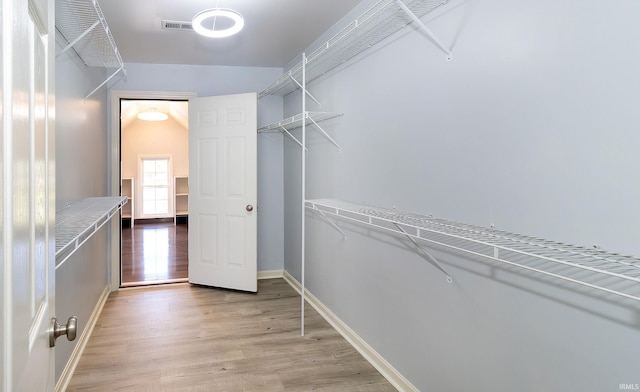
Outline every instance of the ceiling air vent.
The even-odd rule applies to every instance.
[[[169,30],[171,30],[194,31],[191,22],[182,21],[178,21],[162,20],[162,29]]]

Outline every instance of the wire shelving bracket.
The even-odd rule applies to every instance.
[[[444,274],[448,283],[454,282],[451,276],[442,266],[436,258],[432,255],[417,242],[413,235],[408,232],[398,223],[393,222],[393,224],[397,230],[392,230],[404,235],[407,239],[411,241],[418,251],[432,264]],[[332,220],[326,214],[331,214],[335,216],[340,216],[337,211],[328,211],[325,209],[318,207],[320,202],[325,200],[309,200],[305,203],[307,208],[318,214],[331,226],[342,235],[343,239],[347,238],[343,230]],[[390,229],[385,226],[386,231]],[[324,204],[322,207],[326,207]],[[366,222],[366,223],[370,224],[372,223]]]
[[[435,45],[443,51],[447,56],[447,60],[452,60],[452,53],[422,21],[418,18],[414,12],[401,0],[395,0],[398,5],[412,20],[432,41]],[[443,3],[449,2],[446,0]]]
[[[640,258],[612,253],[597,249],[583,247],[472,225],[459,223],[418,214],[402,212],[332,199],[306,200],[306,208],[348,220],[412,238],[415,240],[450,249],[558,279],[640,302]]]
[[[343,113],[316,112],[311,112],[307,111],[288,118],[276,123],[258,129],[258,133],[282,132],[284,133],[307,151],[309,150],[303,145],[301,141],[291,134],[290,131],[302,127],[303,123],[307,126],[312,125],[340,151],[341,149],[339,145],[318,123],[341,116]]]
[[[55,246],[56,270],[79,248],[105,224],[115,215],[121,210],[122,206],[126,204],[128,199],[125,195],[115,197],[100,197],[88,198],[72,204],[60,211],[56,213],[56,244]]]
[[[68,44],[55,56],[58,57],[72,48],[87,66],[102,67],[113,70],[108,77],[98,86],[86,95],[84,99],[87,99],[107,83],[121,71],[126,74],[124,64],[97,0],[56,0],[56,28]]]
[[[426,33],[432,42],[446,54],[449,61],[452,56],[450,51],[419,19],[442,5],[446,4],[449,0],[380,0],[339,32],[294,66],[271,85],[258,94],[259,98],[268,95],[286,95],[301,87],[299,82],[304,65],[307,84],[336,67],[344,63],[410,24],[415,23]]]
[[[316,208],[313,208],[313,210],[321,215],[328,224],[332,226],[335,230],[339,232],[346,241],[347,237],[343,230],[332,220],[321,210]]]
[[[307,96],[313,100],[319,107],[321,107],[321,103],[311,94],[307,88],[303,87],[303,84],[296,80],[294,76],[290,73],[289,72],[289,77],[292,82],[302,90],[303,90],[306,95]]]
[[[445,274],[446,279],[448,283],[452,283],[453,280],[449,273],[444,269],[437,259],[433,256],[413,238],[400,224],[394,223],[397,229],[405,235],[414,245],[425,258],[434,265],[438,269]],[[338,226],[334,224],[336,227]]]

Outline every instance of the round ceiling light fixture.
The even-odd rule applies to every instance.
[[[229,37],[241,31],[244,26],[244,19],[242,15],[235,10],[222,8],[213,8],[201,12],[194,16],[192,23],[193,29],[200,34],[207,37],[218,38]],[[229,27],[222,29],[216,29],[216,23],[218,17],[228,18],[233,24]],[[211,28],[205,27],[204,22],[210,18],[214,18]]]
[[[144,112],[140,112],[137,116],[138,119],[146,121],[164,121],[168,119],[168,115],[166,113],[160,112],[155,108],[150,108],[149,110]]]

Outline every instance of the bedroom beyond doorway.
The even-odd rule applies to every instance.
[[[120,136],[121,194],[129,197],[129,203],[123,210],[121,236],[120,285],[126,287],[187,281],[188,275],[188,186],[189,165],[188,100],[154,99],[122,99],[120,101]]]

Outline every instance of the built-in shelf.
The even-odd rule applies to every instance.
[[[121,216],[124,225],[124,221],[128,221],[130,227],[133,228],[135,220],[135,201],[134,203],[135,182],[134,178],[123,178],[121,185],[121,196],[127,197],[128,202],[122,207]]]
[[[188,218],[189,208],[188,209],[189,202],[188,204],[189,188],[188,177],[184,176],[175,176],[174,179],[174,190],[175,194],[174,203],[174,224],[176,224],[180,221],[186,221],[186,219],[180,219],[183,218]]]
[[[400,2],[396,0],[381,0],[339,32],[311,53],[306,56],[306,83],[309,83],[318,77],[349,60],[413,22],[420,22],[415,19],[423,16],[447,2],[447,0],[413,0]],[[270,95],[286,95],[299,88],[302,76],[304,57],[302,61],[294,66],[271,85],[259,93],[259,97]],[[451,58],[451,53],[423,26],[419,26],[431,36],[433,42],[438,46]]]
[[[112,35],[97,0],[56,0],[56,28],[68,44],[57,54],[58,57],[72,48],[87,66],[102,67],[111,70],[108,77],[97,87],[86,95],[85,100],[108,82],[112,78],[121,71],[124,72],[124,64]]]
[[[55,248],[56,262],[56,269],[62,265],[72,254],[116,214],[119,212],[123,205],[127,203],[127,197],[123,196],[115,197],[102,197],[88,198],[70,205],[56,213],[56,244]]]
[[[640,301],[639,287],[640,279],[640,258],[616,254],[593,248],[581,247],[483,227],[459,223],[418,214],[400,212],[395,210],[375,207],[332,199],[306,200],[306,208],[315,211],[371,226],[431,244],[517,267],[530,271],[635,300]]]

